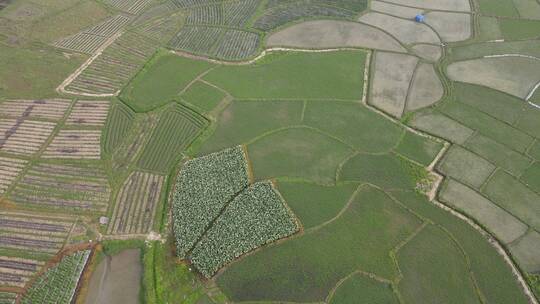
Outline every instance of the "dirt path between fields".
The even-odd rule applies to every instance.
[[[95,97],[109,97],[117,95],[119,93],[107,94],[94,94],[70,91],[65,89],[72,81],[76,78],[96,59],[102,54],[105,49],[113,43],[119,37],[123,34],[123,31],[119,31],[107,40],[103,45],[98,48],[95,53],[74,72],[70,75],[57,87],[56,91],[59,93],[78,95],[82,96]]]

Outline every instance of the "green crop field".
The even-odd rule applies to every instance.
[[[199,81],[194,83],[183,91],[180,97],[185,101],[196,107],[204,113],[212,111],[225,97],[224,93],[218,89],[202,82]]]
[[[276,301],[297,302],[312,302],[324,300],[334,285],[343,277],[357,269],[372,273],[390,280],[395,276],[397,271],[389,254],[392,249],[419,227],[420,220],[400,206],[396,204],[383,192],[365,185],[354,197],[342,216],[331,222],[294,239],[249,256],[232,266],[218,278],[218,283],[233,300],[242,301],[254,301],[258,299],[272,299]],[[255,279],[262,274],[266,279],[261,281]],[[342,236],[336,239],[335,235]]]
[[[266,61],[250,66],[220,66],[211,71],[202,78],[229,92],[233,97],[242,99],[337,99],[360,100],[362,95],[362,82],[364,71],[364,61],[365,53],[360,51],[343,51],[345,52],[321,53],[298,53],[272,54]]]
[[[172,166],[174,161],[185,148],[189,146],[201,131],[206,127],[207,121],[201,116],[186,106],[178,104],[178,105],[171,106],[162,113],[147,145],[143,148],[139,159],[137,165],[143,169],[161,172],[165,172]]]
[[[430,303],[437,301],[452,303],[481,303],[474,289],[473,280],[469,276],[467,261],[452,239],[441,230],[429,224],[410,242],[400,249],[397,256],[403,278],[400,283],[399,288],[406,301],[412,303]],[[453,280],[458,276],[463,280]],[[439,274],[446,273],[445,277]]]
[[[357,303],[358,299],[360,298],[367,303],[399,303],[395,294],[393,293],[391,285],[387,282],[381,282],[361,274],[355,274],[348,278],[340,285],[332,296],[329,303],[333,303],[350,304]]]
[[[540,299],[540,7],[539,0],[157,0],[0,0],[0,304],[32,303],[251,304],[350,304],[354,303],[537,304]],[[137,249],[137,258],[119,260],[123,267],[113,267],[127,249]]]
[[[120,97],[130,106],[138,112],[145,112],[166,104],[177,97],[177,94],[190,84],[190,82],[212,67],[212,65],[202,61],[195,61],[176,56],[158,54],[151,63],[151,67],[147,69],[143,69],[126,87]]]
[[[333,186],[324,186],[313,183],[309,183],[296,181],[279,181],[278,188],[284,197],[289,206],[301,222],[304,229],[308,229],[316,227],[336,217],[345,206],[356,189],[358,185],[353,183],[347,184],[341,184]]]
[[[111,153],[115,151],[120,145],[127,135],[129,131],[133,124],[134,117],[134,113],[129,108],[122,104],[118,104],[112,108],[106,129],[106,133],[103,137],[103,149],[105,153]]]

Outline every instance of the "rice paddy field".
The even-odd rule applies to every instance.
[[[107,303],[108,299],[127,298],[146,304],[270,304],[285,303],[350,304],[354,303],[537,304],[540,298],[540,2],[534,0],[103,0],[0,0],[0,303]],[[126,274],[108,261],[122,252],[137,252],[129,262],[137,273],[130,282],[109,282],[100,276],[121,277]],[[125,286],[130,295],[123,298],[115,286]]]

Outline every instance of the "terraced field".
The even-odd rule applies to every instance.
[[[130,17],[122,15],[116,15],[116,16],[109,18],[101,23],[69,37],[64,38],[54,43],[54,46],[73,51],[76,51],[89,54],[96,52],[110,38],[124,27],[130,22]]]
[[[31,206],[38,208],[55,208],[88,211],[103,211],[107,209],[108,204],[111,191],[105,172],[99,168],[85,167],[74,165],[56,165],[43,163],[32,166],[20,180],[15,185],[9,196],[15,203]]]
[[[68,237],[72,237],[84,231],[75,231],[80,229],[73,220],[66,218],[55,216],[49,216],[33,213],[14,212],[2,211],[0,214],[0,287],[13,292],[20,290],[26,286],[44,266],[49,258],[53,256],[66,245]]]
[[[92,96],[111,96],[117,94],[120,89],[136,73],[155,51],[156,47],[153,42],[145,37],[133,32],[129,32],[121,36],[109,46],[74,78],[65,85],[65,91],[76,94]]]
[[[540,3],[535,0],[370,0],[164,0],[42,1],[14,0],[0,7],[0,303],[84,303],[95,261],[125,248],[139,248],[142,255],[141,302],[209,304],[242,303],[537,303],[540,293]]]
[[[161,116],[146,146],[142,151],[137,164],[142,169],[159,172],[164,172],[173,165],[179,154],[189,146],[206,126],[207,122],[205,118],[201,116],[186,106],[178,104],[170,107]]]
[[[104,2],[115,8],[131,14],[138,14],[142,12],[152,1],[150,0],[108,0]]]
[[[133,124],[134,117],[135,115],[133,111],[126,106],[121,104],[117,104],[111,109],[110,118],[107,125],[105,133],[103,135],[104,139],[102,139],[103,143],[103,149],[104,153],[111,153],[118,148],[129,132]]]

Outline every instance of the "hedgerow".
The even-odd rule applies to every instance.
[[[246,160],[242,148],[239,146],[191,160],[185,163],[178,177],[173,198],[173,210],[174,230],[176,238],[177,255],[183,258],[202,235],[212,221],[217,217],[224,207],[234,196],[248,185],[248,176]]]
[[[71,303],[81,274],[85,266],[91,250],[86,250],[77,252],[71,255],[63,257],[59,264],[49,269],[38,278],[30,287],[22,300],[22,304],[41,303],[46,303],[67,304]]]
[[[261,246],[290,235],[298,231],[299,227],[292,213],[286,206],[284,202],[271,183],[267,181],[254,184],[238,195],[227,207],[193,250],[190,256],[191,262],[204,276],[210,277],[224,265],[244,254]]]

